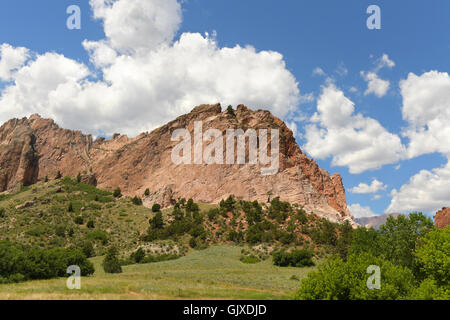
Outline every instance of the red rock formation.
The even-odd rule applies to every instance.
[[[435,222],[435,226],[442,229],[449,225],[450,225],[450,208],[448,207],[444,207],[443,209],[437,212],[434,218]]]
[[[29,118],[10,120],[0,128],[0,191],[12,188],[18,183],[26,185],[44,179],[47,175],[51,180],[59,170],[63,176],[75,176],[80,172],[88,175],[92,172],[91,183],[97,183],[99,188],[111,190],[120,187],[124,195],[142,195],[147,187],[152,194],[143,202],[149,206],[158,199],[166,206],[172,202],[170,198],[192,198],[197,201],[216,203],[232,194],[241,199],[266,202],[269,194],[280,196],[281,200],[302,205],[308,210],[334,221],[351,220],[345,198],[345,192],[341,178],[337,173],[331,177],[325,170],[320,169],[315,161],[305,156],[296,143],[291,130],[280,120],[267,111],[253,111],[242,105],[238,106],[234,116],[222,111],[220,105],[203,105],[193,109],[193,111],[149,133],[144,133],[132,139],[116,133],[111,140],[100,138],[94,141],[90,135],[85,135],[78,131],[61,129],[52,120],[33,115]],[[193,133],[194,121],[203,121],[203,132],[211,128],[217,129],[225,133],[227,129],[265,129],[274,128],[280,130],[280,168],[278,174],[266,176],[261,175],[259,165],[193,165],[175,165],[171,160],[171,150],[179,143],[171,141],[172,131],[183,127]]]

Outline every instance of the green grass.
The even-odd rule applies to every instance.
[[[273,266],[271,259],[255,264],[245,264],[239,260],[242,247],[222,245],[211,247],[202,251],[195,251],[177,260],[156,263],[127,266],[123,267],[123,273],[114,275],[105,274],[101,266],[102,258],[98,257],[92,259],[97,272],[91,277],[82,278],[82,290],[70,290],[65,287],[66,279],[62,278],[42,281],[32,281],[16,284],[0,285],[0,299],[196,299],[224,299],[228,300],[239,299],[249,300],[256,299],[290,299],[298,288],[300,279],[304,278],[313,268],[284,268]]]

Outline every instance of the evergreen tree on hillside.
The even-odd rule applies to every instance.
[[[113,247],[110,247],[103,261],[103,267],[105,272],[108,273],[122,273],[122,269],[118,258],[118,252],[117,248]]]

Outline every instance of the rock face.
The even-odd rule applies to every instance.
[[[111,190],[120,187],[124,195],[141,196],[148,187],[152,194],[143,201],[148,206],[159,200],[163,206],[169,206],[176,198],[192,198],[198,202],[216,203],[232,194],[241,199],[267,202],[268,197],[280,196],[281,200],[302,205],[308,210],[334,221],[352,220],[347,207],[342,179],[338,174],[331,176],[303,153],[296,143],[292,132],[281,120],[264,110],[253,111],[242,105],[238,106],[234,115],[222,111],[220,104],[198,106],[190,113],[182,116],[150,133],[143,133],[133,139],[116,133],[110,141],[102,138],[93,141],[92,136],[76,131],[61,129],[52,120],[33,115],[28,118],[10,120],[0,128],[0,192],[9,189],[19,183],[26,185],[42,180],[47,176],[52,180],[59,170],[63,176],[76,176],[79,172],[91,178],[88,182],[104,189]],[[279,170],[275,175],[261,175],[261,166],[247,163],[230,165],[218,164],[186,164],[176,165],[171,159],[172,149],[180,142],[171,140],[173,132],[177,129],[187,129],[194,137],[194,121],[202,121],[203,132],[213,128],[225,133],[227,129],[256,129],[278,129],[280,145]]]
[[[450,225],[450,208],[448,207],[444,207],[443,209],[437,212],[434,218],[435,222],[435,226],[439,228],[444,228],[449,225]]]

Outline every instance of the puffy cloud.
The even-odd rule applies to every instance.
[[[409,123],[409,127],[404,131],[404,135],[409,138],[408,154],[410,158],[429,153],[438,152],[450,157],[450,78],[449,74],[444,72],[431,71],[418,76],[410,72],[407,79],[400,81],[400,87],[403,100],[402,113],[404,120]]]
[[[450,158],[450,77],[448,73],[435,71],[430,71],[419,76],[412,73],[404,80],[399,83],[403,100],[402,111],[403,119],[408,123],[408,127],[403,130],[403,135],[409,139],[407,153],[409,159],[425,154],[438,152]],[[393,190],[391,194],[392,200],[386,212],[393,212],[398,211],[402,212],[417,211],[433,212],[448,204],[450,197],[450,161],[445,167],[428,170],[423,170],[411,177],[408,183],[404,185],[398,190]]]
[[[177,0],[102,0],[90,0],[90,4],[93,10],[94,18],[99,19],[103,21],[105,35],[112,48],[116,49],[123,53],[154,49],[162,44],[171,42],[177,32],[182,19],[181,14],[181,7]]]
[[[415,211],[434,212],[443,207],[448,206],[450,197],[450,161],[444,167],[434,169],[430,171],[426,170],[422,170],[417,174],[411,177],[408,183],[404,185],[398,190],[395,189],[391,192],[392,200],[385,213],[403,212],[407,213]]]
[[[8,44],[2,44],[0,47],[0,80],[7,81],[11,80],[14,72],[18,69],[24,65],[29,55],[29,50],[25,48],[21,47],[15,48]]]
[[[388,132],[378,121],[355,113],[354,103],[344,95],[342,91],[330,83],[323,91],[317,103],[317,111],[311,119],[312,123],[306,127],[305,138],[307,143],[302,147],[312,156],[322,160],[332,155],[332,166],[348,166],[351,173],[357,174],[370,169],[376,169],[386,164],[394,163],[403,158],[405,153],[405,149],[397,135]]]
[[[377,60],[377,64],[373,71],[367,72],[361,71],[361,75],[366,82],[367,82],[368,86],[364,94],[366,95],[373,94],[380,98],[386,95],[388,91],[390,86],[390,81],[381,79],[378,75],[378,72],[383,68],[392,68],[395,66],[395,62],[391,60],[387,54],[383,54],[382,57]]]
[[[219,47],[214,37],[204,36],[197,33],[182,33],[178,39],[172,38],[178,29],[180,18],[180,4],[174,0],[106,0],[90,0],[95,17],[104,20],[106,39],[98,41],[84,41],[83,45],[90,54],[90,59],[98,69],[101,77],[82,64],[54,53],[46,53],[31,59],[13,75],[14,82],[2,90],[0,98],[0,121],[36,113],[55,119],[62,126],[73,129],[78,129],[97,135],[110,135],[117,132],[133,135],[150,130],[190,110],[198,104],[220,102],[226,105],[246,104],[253,107],[269,109],[279,117],[283,117],[295,110],[301,99],[296,79],[287,69],[282,55],[272,51],[257,51],[252,46],[225,48]]]
[[[388,91],[390,86],[390,82],[388,80],[384,80],[380,79],[376,73],[372,72],[367,73],[361,72],[361,74],[364,79],[368,84],[368,87],[364,93],[365,95],[374,94],[378,97],[380,98],[386,95],[387,91]]]
[[[352,216],[356,217],[354,218],[358,218],[371,217],[376,216],[376,214],[372,211],[370,207],[366,207],[362,206],[359,204],[353,204],[349,206],[349,210]]]
[[[318,67],[316,67],[313,71],[313,75],[322,76],[326,75],[326,74],[322,68]]]
[[[385,185],[380,181],[376,179],[373,179],[370,185],[369,185],[365,183],[361,183],[357,186],[351,189],[350,192],[356,194],[371,194],[376,193],[387,188],[387,185]]]

